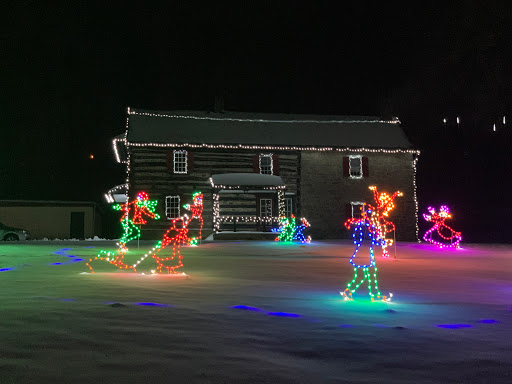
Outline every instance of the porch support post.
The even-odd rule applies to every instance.
[[[278,190],[277,194],[278,200],[278,205],[279,217],[283,217],[285,214],[285,206],[284,191],[282,190]]]

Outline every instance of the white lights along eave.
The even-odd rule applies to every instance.
[[[188,148],[225,149],[263,150],[316,151],[327,151],[350,152],[383,153],[396,154],[394,153],[413,154],[419,155],[421,151],[412,149],[395,149],[377,148],[355,147],[346,147],[342,148],[334,147],[319,147],[297,146],[271,146],[267,145],[223,144],[214,144],[168,143],[139,143],[129,142],[125,139],[119,139],[117,138],[113,141],[124,141],[126,147],[144,147],[167,148]],[[114,149],[116,152],[116,159],[120,159],[115,144]],[[117,161],[121,163],[125,161]]]

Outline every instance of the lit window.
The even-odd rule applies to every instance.
[[[349,156],[349,174],[351,178],[362,178],[363,174],[362,169],[362,156]]]
[[[165,210],[167,219],[172,219],[180,217],[180,196],[176,195],[172,196],[166,196],[165,205]]]
[[[260,199],[260,217],[272,217],[272,199],[269,199],[264,198]]]
[[[185,150],[174,150],[173,154],[174,158],[173,156],[174,173],[181,174],[186,174],[187,172],[187,151]]]
[[[290,218],[293,213],[293,199],[291,198],[285,198],[285,216]]]
[[[352,218],[358,219],[361,218],[362,213],[365,208],[365,203],[361,202],[351,202],[351,206]]]
[[[273,173],[273,169],[272,154],[260,154],[259,157],[259,162],[260,174],[268,174],[272,175]]]

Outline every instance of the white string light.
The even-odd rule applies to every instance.
[[[224,118],[183,115],[173,115],[157,113],[141,112],[132,111],[128,107],[128,115],[135,115],[164,118],[185,119],[199,120],[222,121],[250,122],[259,123],[321,123],[319,124],[328,123],[351,123],[349,124],[358,123],[377,123],[398,124],[401,122],[396,117],[391,120],[377,120],[379,119],[371,120],[280,120],[258,119]]]
[[[128,184],[123,184],[114,187],[107,191],[107,192],[105,195],[105,197],[108,203],[114,203],[115,201],[114,196],[113,198],[114,193],[126,188],[128,188]]]
[[[416,235],[417,241],[420,242],[419,233],[418,215],[419,207],[417,197],[417,186],[416,179],[417,169],[416,164],[419,158],[418,156],[414,156],[413,161],[413,195],[415,206],[415,217]],[[419,150],[418,153],[419,155]]]
[[[419,154],[420,151],[412,149],[394,149],[372,148],[361,147],[357,148],[351,147],[340,148],[326,147],[313,147],[291,146],[272,146],[250,145],[239,144],[237,145],[213,144],[201,144],[179,143],[135,143],[124,140],[127,147],[145,147],[168,148],[174,148],[178,147],[189,148],[224,149],[234,149],[257,150],[284,150],[299,151],[320,151],[357,152],[380,153],[384,153],[395,154],[399,153],[410,154]],[[116,139],[119,141],[123,141],[123,139]]]

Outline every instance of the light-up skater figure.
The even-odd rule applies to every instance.
[[[448,207],[444,205],[440,207],[439,213],[436,213],[435,208],[431,207],[428,207],[429,214],[423,214],[424,220],[434,223],[433,227],[428,230],[423,236],[423,240],[431,243],[440,248],[459,248],[459,244],[462,238],[461,233],[453,230],[453,229],[445,224],[445,220],[452,218]],[[433,238],[434,235],[438,236],[438,239]],[[445,244],[441,241],[447,242]]]

